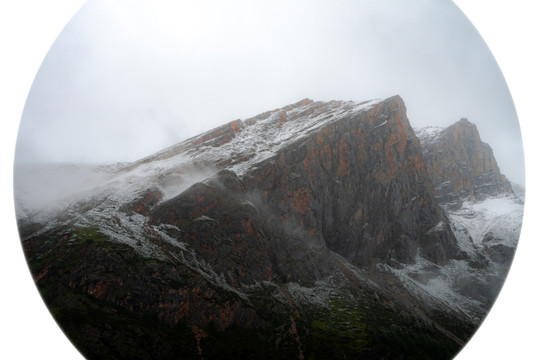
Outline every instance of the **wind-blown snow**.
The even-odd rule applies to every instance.
[[[14,168],[14,188],[17,216],[22,217],[33,215],[40,211],[54,211],[54,209],[62,208],[71,203],[85,199],[93,194],[96,185],[104,183],[114,176],[115,169],[103,166],[84,164],[77,165],[69,164],[16,164]]]
[[[149,188],[155,188],[161,192],[164,200],[174,197],[195,183],[202,181],[224,168],[234,171],[240,176],[256,164],[275,155],[279,149],[316,131],[320,128],[345,117],[353,116],[371,107],[381,100],[375,100],[359,103],[351,101],[312,102],[311,100],[304,100],[296,104],[291,105],[250,118],[240,122],[239,129],[230,141],[214,146],[211,142],[221,139],[210,138],[202,141],[209,132],[186,140],[134,163],[111,166],[66,165],[62,167],[48,164],[16,168],[15,194],[18,218],[31,218],[35,221],[45,223],[57,214],[72,205],[92,199],[97,202],[103,201],[112,209],[118,209],[119,205],[133,201]]]
[[[229,169],[241,176],[261,162],[274,156],[282,148],[305,138],[323,127],[347,117],[353,117],[377,104],[379,99],[362,103],[335,101],[321,104],[307,100],[235,123],[236,128],[227,129],[226,138],[215,138],[211,132],[194,137],[133,163],[110,166],[59,165],[45,165],[15,168],[15,194],[18,219],[30,218],[34,222],[46,224],[41,233],[65,220],[75,227],[96,227],[112,241],[128,245],[144,256],[165,259],[172,256],[216,285],[248,300],[245,295],[228,284],[224,275],[215,273],[210,265],[197,258],[194,251],[171,235],[181,233],[182,229],[166,224],[154,225],[147,216],[121,208],[128,203],[139,200],[150,190],[158,190],[162,195],[161,201],[174,197],[195,183],[203,181],[223,169]],[[512,194],[480,200],[467,199],[458,210],[445,209],[460,249],[473,260],[486,247],[497,245],[515,248],[518,240],[523,212],[523,203]],[[482,317],[482,303],[458,292],[459,285],[467,281],[480,285],[491,271],[497,271],[496,267],[483,269],[474,268],[468,260],[452,260],[442,266],[431,263],[418,254],[414,264],[402,264],[397,268],[386,265],[381,266],[399,278],[409,291],[434,303],[452,308],[474,320]],[[290,282],[284,290],[298,301],[323,306],[328,303],[330,286],[322,280],[313,288]],[[435,142],[443,128],[427,127],[415,130],[423,144]],[[357,268],[350,264],[349,272],[356,275],[362,282],[369,283],[369,279],[360,274]],[[441,222],[428,231],[445,231],[447,223]],[[62,220],[52,221],[62,210],[68,215]],[[374,128],[388,124],[386,119]],[[206,222],[213,219],[200,217]],[[76,207],[87,202],[83,207]]]

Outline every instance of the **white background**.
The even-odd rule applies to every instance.
[[[49,314],[32,282],[17,235],[12,198],[12,166],[17,129],[26,97],[40,64],[57,35],[84,1],[80,0],[20,0],[1,2],[0,7],[0,112],[2,123],[0,146],[1,162],[2,235],[0,253],[0,327],[2,339],[0,343],[0,359],[73,359],[82,358],[63,335]],[[525,0],[455,0],[483,36],[498,62],[511,90],[522,127],[527,163],[527,199],[522,236],[514,263],[505,286],[493,309],[476,335],[456,359],[529,359],[537,355],[537,324],[539,320],[538,300],[537,262],[539,251],[533,228],[538,212],[538,194],[534,186],[539,178],[537,163],[534,159],[538,146],[535,136],[538,126],[537,85],[539,81],[537,66],[539,62],[537,37],[539,30],[536,18],[539,14],[537,2]]]

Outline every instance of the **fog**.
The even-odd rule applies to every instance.
[[[34,163],[18,163],[14,168],[14,191],[17,215],[19,219],[27,217],[35,218],[39,216],[46,218],[64,210],[69,206],[81,202],[94,201],[95,204],[107,201],[109,205],[116,206],[120,203],[127,203],[141,197],[141,193],[148,191],[146,184],[157,185],[162,195],[161,201],[166,201],[179,194],[191,186],[215,174],[218,170],[213,165],[200,163],[194,164],[188,159],[183,159],[180,155],[171,159],[167,158],[146,163],[141,163],[134,165],[123,163],[118,163],[106,165],[90,164]]]
[[[33,164],[18,164],[14,169],[14,187],[16,215],[19,219],[28,216],[35,216],[40,211],[53,212],[62,210],[66,204],[70,204],[96,193],[99,189],[98,185],[103,183],[110,179],[113,175],[111,171],[98,171],[99,167],[88,165],[83,166],[79,164],[75,166],[63,164],[57,164],[53,166],[49,164]]]
[[[16,153],[16,162],[100,162],[133,161],[208,129],[239,118],[243,119],[308,97],[316,101],[343,100],[361,101],[399,94],[405,101],[412,127],[431,125],[447,126],[465,117],[477,125],[483,140],[491,145],[503,173],[518,184],[524,184],[524,165],[518,120],[504,79],[489,50],[473,27],[451,1],[439,0],[271,1],[186,1],[158,0],[150,2],[90,0],[68,24],[45,58],[28,97],[20,127]]]

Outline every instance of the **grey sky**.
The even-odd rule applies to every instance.
[[[400,94],[407,105],[409,119],[413,126],[435,125],[446,126],[464,117],[477,124],[483,140],[492,146],[502,171],[514,181],[524,184],[522,147],[517,117],[503,77],[489,51],[473,27],[452,2],[447,0],[253,1],[176,1],[90,0],[64,29],[45,59],[30,92],[21,123],[16,156],[18,161],[132,161],[205,130],[235,119],[244,118],[309,97],[314,100],[367,100]]]

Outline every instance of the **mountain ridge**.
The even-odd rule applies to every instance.
[[[423,146],[423,154],[430,176],[434,183],[439,201],[446,204],[456,200],[455,206],[460,206],[459,199],[472,196],[479,199],[485,195],[498,195],[504,193],[513,193],[510,182],[501,174],[490,146],[481,140],[477,127],[464,117],[457,122],[444,129],[437,129],[431,128],[431,132],[420,129],[419,133]],[[451,146],[455,149],[451,155],[447,155],[451,150]]]
[[[478,199],[457,191],[460,207],[447,206],[431,168],[441,166],[424,154],[427,147],[409,124],[403,99],[398,96],[369,102],[317,102],[307,99],[242,121],[236,120],[120,168],[83,201],[60,210],[38,226],[19,217],[21,235],[34,279],[53,315],[82,353],[90,357],[143,358],[148,354],[162,358],[255,355],[264,359],[279,355],[287,358],[361,356],[365,358],[398,358],[403,354],[420,358],[451,358],[471,336],[493,303],[512,258],[520,226],[522,205],[514,203],[511,190],[501,188]],[[499,212],[514,231],[505,234],[493,225],[478,233],[468,219],[491,219],[487,203],[516,204],[509,212]],[[460,164],[458,155],[440,160]],[[478,177],[476,185],[493,177]],[[89,313],[100,322],[86,318]]]

